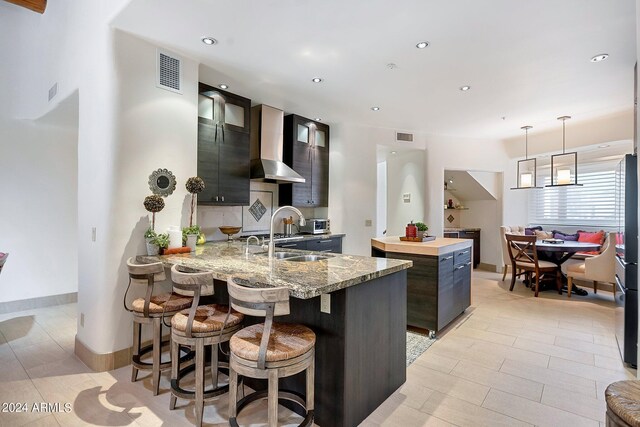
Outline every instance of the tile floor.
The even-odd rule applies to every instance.
[[[613,333],[613,303],[611,294],[606,292],[568,300],[552,292],[542,293],[537,299],[519,283],[513,293],[508,292],[508,284],[500,281],[500,275],[484,272],[475,272],[472,288],[472,307],[446,331],[440,333],[437,341],[408,368],[406,383],[362,423],[366,426],[403,426],[604,426],[604,388],[613,381],[635,377],[636,371],[624,367],[620,362]],[[130,383],[130,367],[103,373],[93,373],[74,357],[73,350],[76,321],[76,304],[0,315],[0,403],[27,403],[28,412],[15,413],[0,412],[0,426],[81,426],[85,425],[136,426],[192,426],[194,421],[193,406],[182,403],[174,412],[169,410],[168,376],[163,376],[160,396],[152,397],[150,380],[146,378],[134,383]],[[224,395],[217,401],[206,405],[204,418],[207,425],[226,425],[227,399]],[[266,404],[253,407],[239,421],[244,425],[260,425],[264,419]],[[33,411],[33,403],[60,403],[62,411]],[[283,424],[293,425],[301,420],[283,407],[279,417]],[[64,412],[64,403],[71,403],[72,411]]]

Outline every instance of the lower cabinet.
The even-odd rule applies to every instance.
[[[413,267],[407,270],[407,325],[429,330],[434,333],[443,329],[470,306],[470,293],[472,264],[471,257],[471,248],[461,250],[437,256],[428,256],[385,252],[372,247],[372,256],[408,260],[413,261]]]
[[[275,247],[282,248],[301,250],[306,250],[318,252],[337,253],[342,253],[342,236],[337,237],[323,238],[310,238],[302,240],[276,243]]]

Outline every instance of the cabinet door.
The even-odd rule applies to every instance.
[[[310,207],[312,198],[312,158],[313,152],[312,148],[313,136],[312,121],[296,115],[287,115],[284,120],[284,142],[283,161],[305,179],[305,183],[285,184],[279,185],[279,205],[291,205],[299,207]]]
[[[469,239],[473,239],[473,268],[476,268],[480,262],[480,231],[465,231],[460,233],[460,238]]]
[[[467,261],[467,262],[459,264],[454,267],[453,276],[455,300],[455,316],[456,316],[464,312],[470,305],[470,292],[471,270],[471,261]]]
[[[198,148],[197,175],[202,178],[205,184],[205,188],[202,192],[198,194],[198,204],[215,204],[218,196],[218,163],[219,155],[216,131],[217,125],[212,124],[214,121],[199,117],[198,128]]]
[[[337,238],[328,238],[312,240],[307,240],[307,250],[313,251],[333,253],[341,253],[341,240],[343,239],[336,237]]]
[[[312,164],[312,173],[311,204],[316,207],[328,207],[329,175],[329,128],[326,124],[315,123],[314,136],[312,148],[313,149]]]
[[[438,283],[437,306],[437,331],[439,331],[451,322],[457,315],[457,304],[455,300],[454,282],[453,273],[454,269],[453,262],[453,254],[438,256]]]
[[[300,250],[307,250],[307,242],[305,241],[293,241],[295,242],[290,242],[276,243],[275,246],[279,248],[293,249]]]
[[[248,205],[250,197],[250,142],[248,133],[240,132],[227,128],[224,132],[223,137],[219,144],[219,163],[218,167],[219,171],[219,204],[232,205]]]

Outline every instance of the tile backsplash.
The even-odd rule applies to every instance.
[[[227,236],[221,233],[218,227],[223,226],[244,226],[243,221],[243,209],[247,210],[250,206],[198,206],[197,211],[197,222],[206,236],[207,241],[225,240]],[[278,207],[278,185],[256,181],[252,181],[250,185],[251,191],[269,191],[273,192],[273,210],[275,211]],[[306,218],[326,217],[328,208],[301,208],[300,210]],[[283,233],[284,228],[282,219],[291,216],[297,217],[290,211],[285,211],[277,217],[275,232]],[[246,232],[242,230],[239,235],[261,234],[270,232],[267,224],[264,230],[258,229]],[[267,211],[265,215],[271,216],[271,212]],[[293,223],[297,224],[297,220]]]

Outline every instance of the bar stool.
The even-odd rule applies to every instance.
[[[127,264],[129,275],[129,284],[123,298],[123,304],[125,309],[133,314],[133,339],[132,372],[131,381],[136,382],[138,370],[152,370],[152,384],[154,396],[159,394],[160,373],[171,368],[171,361],[161,363],[162,345],[168,342],[162,343],[162,319],[173,315],[180,310],[191,306],[192,298],[170,292],[154,295],[153,291],[155,282],[166,280],[164,268],[161,262],[146,264],[136,264],[133,257],[128,259]],[[138,298],[133,301],[131,307],[127,307],[127,295],[132,284],[146,286],[146,294],[144,298]],[[153,339],[152,344],[141,348],[141,331],[143,325],[153,325]],[[140,361],[148,352],[152,353],[152,363]]]
[[[186,309],[176,314],[171,321],[171,351],[172,361],[170,410],[175,409],[177,398],[195,401],[196,426],[201,426],[205,401],[210,400],[228,391],[229,385],[218,386],[218,372],[221,367],[228,369],[228,364],[219,362],[218,357],[219,345],[224,342],[228,342],[232,335],[240,329],[244,314],[231,310],[228,306],[219,304],[199,305],[200,296],[204,292],[213,295],[213,274],[206,272],[192,272],[180,271],[179,265],[174,265],[171,270],[171,276],[175,290],[193,294],[193,303],[190,309]],[[179,355],[180,346],[187,346],[195,348],[195,363],[181,369]],[[205,363],[205,346],[211,346],[211,361],[210,370],[212,378],[212,388],[206,391],[204,385]],[[195,367],[195,390],[186,390],[180,386],[180,380]]]
[[[238,413],[251,402],[267,397],[268,401],[268,427],[277,427],[278,413],[278,399],[291,400],[306,410],[306,415],[300,426],[311,426],[314,418],[315,333],[306,326],[298,324],[273,323],[274,316],[289,314],[289,292],[287,288],[250,288],[241,286],[235,283],[233,278],[229,278],[227,282],[231,308],[248,315],[258,317],[265,317],[265,323],[257,324],[245,328],[236,333],[230,341],[229,385],[230,389],[229,404],[229,422],[231,426],[238,427],[237,418]],[[238,374],[249,378],[268,379],[268,391],[258,391],[246,396],[238,402],[237,397]],[[295,392],[279,390],[278,379],[291,376],[306,370],[306,398]]]

